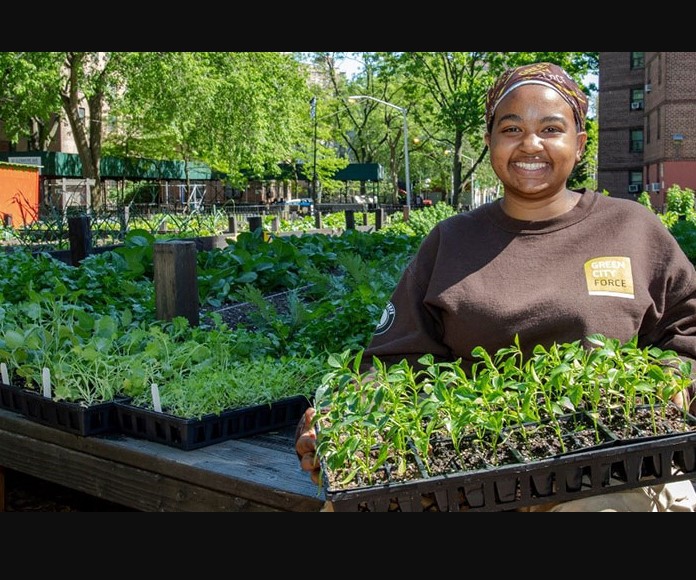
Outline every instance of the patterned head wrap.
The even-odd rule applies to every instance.
[[[574,80],[569,76],[567,72],[557,65],[551,63],[544,62],[525,65],[506,70],[498,79],[487,95],[486,106],[486,128],[491,131],[493,118],[498,105],[505,97],[518,87],[529,84],[537,84],[546,86],[557,91],[572,108],[577,126],[580,130],[584,130],[586,117],[588,109],[588,100],[584,92]]]

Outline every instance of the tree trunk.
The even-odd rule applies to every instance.
[[[85,61],[85,53],[68,53],[67,62],[69,73],[67,91],[61,95],[61,101],[73,134],[83,170],[82,178],[94,180],[92,203],[92,209],[98,209],[104,205],[105,199],[100,178],[100,171],[103,105],[104,96],[102,91],[97,89],[87,102],[90,116],[80,114],[81,95],[79,81]],[[85,127],[88,121],[91,128]]]

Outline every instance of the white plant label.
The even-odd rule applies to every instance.
[[[162,411],[160,396],[158,385],[152,383],[151,387],[151,391],[154,410],[159,413],[163,412]]]
[[[0,363],[0,377],[2,384],[9,385],[9,379],[8,370],[6,364],[7,363]]]
[[[51,399],[51,382],[50,369],[44,367],[42,375],[43,385],[43,396],[46,398]]]

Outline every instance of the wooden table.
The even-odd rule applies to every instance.
[[[146,512],[272,512],[279,511],[302,512],[317,512],[324,506],[324,497],[307,473],[300,470],[293,446],[294,428],[220,443],[194,450],[187,451],[145,440],[131,438],[120,434],[84,437],[39,424],[11,411],[0,409],[0,508],[3,508],[4,490],[2,469],[7,468],[59,484],[115,503]]]

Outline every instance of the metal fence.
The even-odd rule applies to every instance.
[[[237,224],[235,231],[245,231],[250,219],[268,216],[290,219],[319,214],[324,215],[350,210],[365,213],[380,208],[388,215],[402,211],[402,206],[375,206],[364,204],[321,204],[305,207],[276,204],[255,205],[227,204],[223,207],[212,206],[183,211],[166,205],[150,204],[133,204],[96,211],[72,206],[64,209],[53,208],[42,213],[42,219],[16,228],[6,228],[4,238],[0,239],[0,246],[23,246],[35,252],[46,251],[67,250],[70,246],[69,220],[75,217],[89,217],[89,227],[91,234],[91,244],[95,248],[123,243],[128,232],[134,229],[141,229],[153,235],[174,234],[190,237],[217,235],[232,231],[232,219]]]

